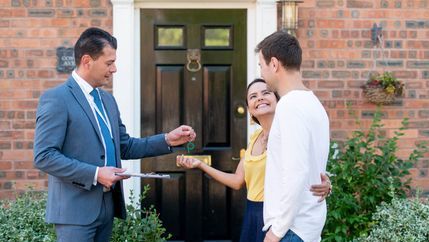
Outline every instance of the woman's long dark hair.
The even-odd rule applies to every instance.
[[[248,84],[246,92],[246,105],[248,108],[248,102],[247,97],[249,89],[253,84],[258,83],[265,83],[266,85],[266,81],[260,78],[257,78],[252,81],[252,82]],[[258,124],[260,125],[260,123],[252,114],[251,116],[252,120]],[[275,94],[277,102],[278,101],[280,100],[280,97],[277,92],[272,92]]]

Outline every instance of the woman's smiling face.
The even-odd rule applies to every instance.
[[[260,117],[264,115],[270,115],[274,114],[277,101],[276,97],[274,93],[268,89],[267,84],[263,82],[257,82],[253,84],[248,88],[247,96],[247,100],[249,113],[253,116],[258,119]]]

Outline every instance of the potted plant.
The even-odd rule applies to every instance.
[[[389,104],[394,102],[395,98],[403,95],[404,89],[403,91],[404,84],[398,80],[393,76],[391,72],[383,72],[382,74],[372,75],[370,77],[366,84],[362,86],[364,94],[370,102],[377,104]]]

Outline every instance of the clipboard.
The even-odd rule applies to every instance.
[[[115,175],[120,176],[141,177],[139,178],[150,178],[165,179],[169,179],[171,178],[170,175],[163,174],[151,173],[139,173],[126,172],[122,173],[115,173]]]

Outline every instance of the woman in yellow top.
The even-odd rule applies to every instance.
[[[247,204],[240,238],[240,242],[262,242],[264,238],[263,225],[263,209],[266,151],[268,136],[274,116],[276,106],[279,96],[268,89],[265,81],[261,79],[256,79],[248,85],[246,103],[250,114],[253,120],[263,128],[258,130],[252,135],[244,156],[240,161],[234,174],[223,172],[211,167],[197,159],[180,156],[177,157],[177,164],[186,168],[199,168],[221,183],[236,190],[240,189],[245,182],[247,189]],[[321,196],[320,202],[330,193],[330,182],[327,176],[321,174],[322,184],[312,186],[313,195],[317,196]]]

